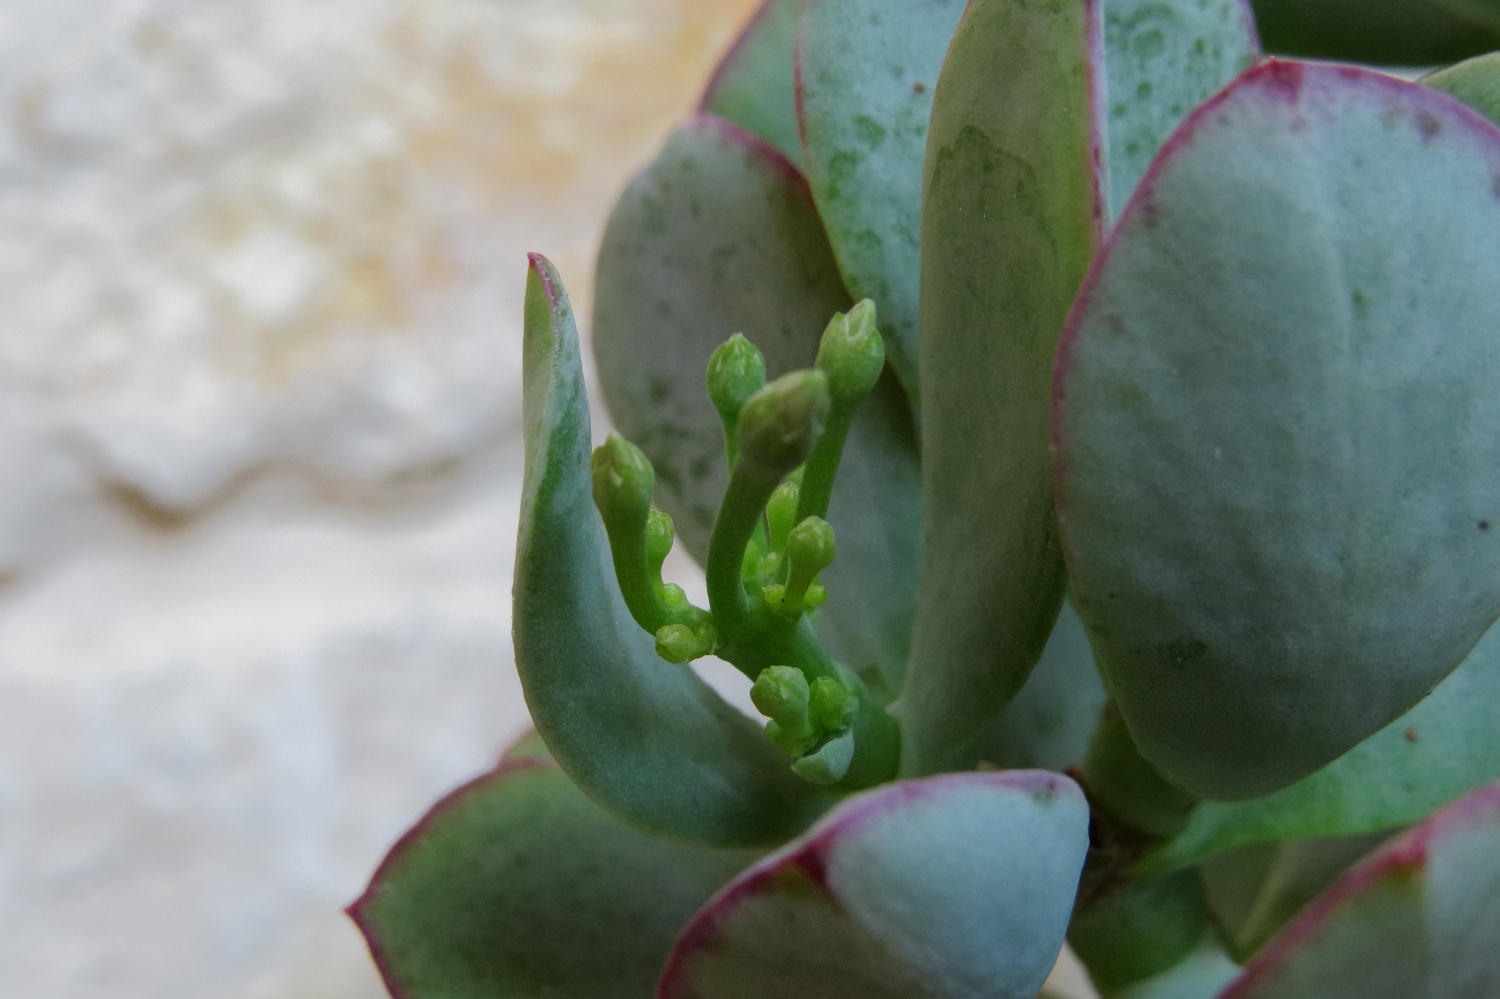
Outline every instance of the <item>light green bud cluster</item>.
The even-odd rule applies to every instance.
[[[756,707],[769,718],[766,728],[767,738],[795,762],[794,770],[816,783],[835,783],[846,774],[855,748],[850,728],[858,703],[840,681],[830,676],[819,676],[809,683],[802,671],[790,666],[774,665],[763,669],[752,687],[751,698]]]

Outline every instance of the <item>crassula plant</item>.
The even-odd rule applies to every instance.
[[[558,273],[533,255],[524,310],[525,485],[514,585],[514,651],[537,733],[439,805],[402,839],[352,909],[395,997],[443,999],[1036,996],[1066,938],[1102,995],[1148,999],[1500,998],[1500,608],[1500,129],[1500,55],[1473,59],[1414,83],[1364,67],[1264,58],[1250,8],[1228,0],[768,0],[719,67],[700,105],[619,199],[600,248],[591,332],[599,381],[617,431],[595,442],[574,316]],[[1430,49],[1433,10],[1486,41],[1500,16],[1481,0],[1377,5],[1381,30],[1333,32],[1332,54]],[[759,722],[726,704],[690,663],[714,655],[747,676]],[[675,543],[705,568],[707,607],[661,575]]]

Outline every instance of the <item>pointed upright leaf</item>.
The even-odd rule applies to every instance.
[[[725,702],[687,667],[668,664],[656,655],[653,640],[634,624],[621,596],[591,494],[589,418],[573,316],[557,274],[545,259],[533,254],[527,288],[524,350],[526,469],[514,582],[513,630],[517,666],[534,723],[562,768],[592,799],[634,825],[660,835],[719,846],[771,843],[794,834],[830,803],[826,794],[799,780],[753,722]]]
[[[801,150],[796,114],[795,77],[793,54],[799,11],[799,0],[764,0],[718,65],[700,101],[699,110],[723,118],[769,142],[796,165],[801,166]]]
[[[1047,416],[1051,361],[1064,318],[1097,244],[1103,219],[1102,110],[1095,83],[1102,60],[1102,17],[1095,1],[1058,5],[1040,0],[974,0],[961,21],[937,88],[927,160],[922,228],[922,332],[924,539],[921,593],[902,711],[904,772],[917,774],[972,765],[983,730],[1021,686],[1040,655],[1060,606],[1064,580],[1052,509]]]
[[[1500,728],[1494,723],[1500,700],[1500,625],[1491,628],[1462,665],[1414,708],[1321,770],[1274,794],[1245,802],[1204,802],[1194,810],[1185,828],[1142,861],[1142,871],[1167,871],[1246,844],[1312,837],[1347,836],[1385,831],[1414,824],[1440,806],[1485,783],[1500,778]]]
[[[658,999],[1029,999],[1036,995],[1058,955],[1087,845],[1088,809],[1081,792],[1067,777],[1039,770],[951,775],[888,785],[848,800],[804,836],[744,872],[701,911],[680,937],[661,980]]]
[[[1246,0],[1110,0],[1105,5],[1105,45],[1107,70],[1109,206],[1112,217],[1118,214],[1160,146],[1189,112],[1254,63],[1259,52],[1253,17]]]
[[[963,0],[891,0],[873,5],[862,0],[805,0],[797,50],[798,109],[808,176],[847,285],[856,299],[868,297],[876,301],[889,359],[909,392],[916,396],[922,170],[933,92],[953,30],[965,5]]]
[[[1500,611],[1500,435],[1500,339],[1500,131],[1457,102],[1420,86],[1356,68],[1271,62],[1245,75],[1188,119],[1168,143],[1126,209],[1073,312],[1057,365],[1055,427],[1058,507],[1073,594],[1108,685],[1143,755],[1174,782],[1203,798],[1240,799],[1269,794],[1320,768],[1409,709],[1459,664]]]
[[[1491,784],[1455,803],[1362,862],[1311,904],[1249,963],[1242,975],[1218,999],[1483,999],[1500,994],[1500,785]]]
[[[364,933],[391,996],[406,999],[647,999],[681,924],[716,890],[756,856],[751,852],[714,850],[653,839],[621,823],[594,805],[545,757],[514,758],[442,799],[391,851],[362,897],[348,910]]]
[[[712,351],[734,333],[743,333],[764,353],[769,378],[812,365],[822,332],[833,313],[851,306],[806,186],[792,165],[763,142],[717,117],[701,114],[675,132],[657,159],[630,184],[613,212],[600,250],[592,338],[605,397],[618,429],[643,450],[657,470],[657,503],[675,519],[679,539],[701,564],[727,477],[722,426],[704,387],[705,370]],[[905,664],[915,600],[921,501],[916,439],[906,401],[888,374],[861,406],[844,451],[827,519],[839,536],[838,558],[822,577],[830,597],[819,613],[819,629],[834,657],[861,672],[876,665],[894,691]]]

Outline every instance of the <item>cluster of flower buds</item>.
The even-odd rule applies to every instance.
[[[693,606],[680,587],[662,580],[662,567],[675,541],[672,518],[650,506],[656,478],[650,462],[637,447],[612,433],[592,457],[593,496],[609,538],[615,572],[631,616],[655,638],[658,655],[674,665],[716,653],[753,680],[752,700],[768,718],[767,737],[793,761],[792,770],[815,784],[835,784],[848,777],[855,758],[855,722],[862,704],[879,711],[853,671],[828,659],[809,617],[828,597],[818,577],[836,558],[835,534],[825,518],[837,469],[855,413],[880,376],[886,358],[872,303],[867,300],[832,318],[822,337],[814,366],[768,381],[763,354],[740,333],[714,351],[707,370],[707,392],[723,423],[730,478],[714,527],[706,567],[710,609]]]

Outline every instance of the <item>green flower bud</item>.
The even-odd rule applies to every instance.
[[[865,398],[877,382],[884,367],[885,354],[883,341],[876,326],[875,305],[867,298],[854,306],[847,315],[835,315],[822,335],[815,365],[828,376],[830,393],[834,407],[852,408]]]
[[[737,333],[712,353],[707,369],[706,382],[709,396],[724,425],[726,443],[732,464],[734,459],[737,420],[743,405],[766,383],[766,369],[764,359],[759,350],[741,334]]]
[[[831,564],[835,556],[835,541],[833,528],[819,517],[807,517],[788,534],[786,553],[788,564],[787,579],[780,609],[783,616],[792,618],[823,602],[821,597],[816,604],[809,605],[806,599],[818,574]]]
[[[657,654],[667,662],[677,664],[685,663],[713,652],[717,644],[717,635],[712,625],[706,623],[696,629],[680,624],[665,625],[656,632],[655,641]]]
[[[608,529],[612,530],[628,525],[644,524],[648,518],[654,483],[654,472],[649,461],[639,449],[617,433],[612,433],[593,453],[591,459],[594,501]]]
[[[766,514],[770,546],[775,552],[784,550],[788,534],[796,522],[795,517],[799,493],[799,485],[790,479],[778,485],[767,504]]]
[[[783,733],[790,739],[798,739],[814,735],[814,731],[809,713],[810,689],[804,674],[794,667],[775,665],[762,669],[751,690],[751,699],[757,709],[777,723]]]
[[[840,732],[847,729],[857,706],[855,699],[851,697],[843,684],[833,677],[823,676],[815,679],[810,685],[810,712],[815,721],[825,730],[831,732]]]
[[[779,478],[790,472],[806,459],[823,431],[831,406],[826,375],[819,371],[805,370],[789,373],[764,386],[746,402],[739,413],[737,435],[741,459],[754,463]]]

